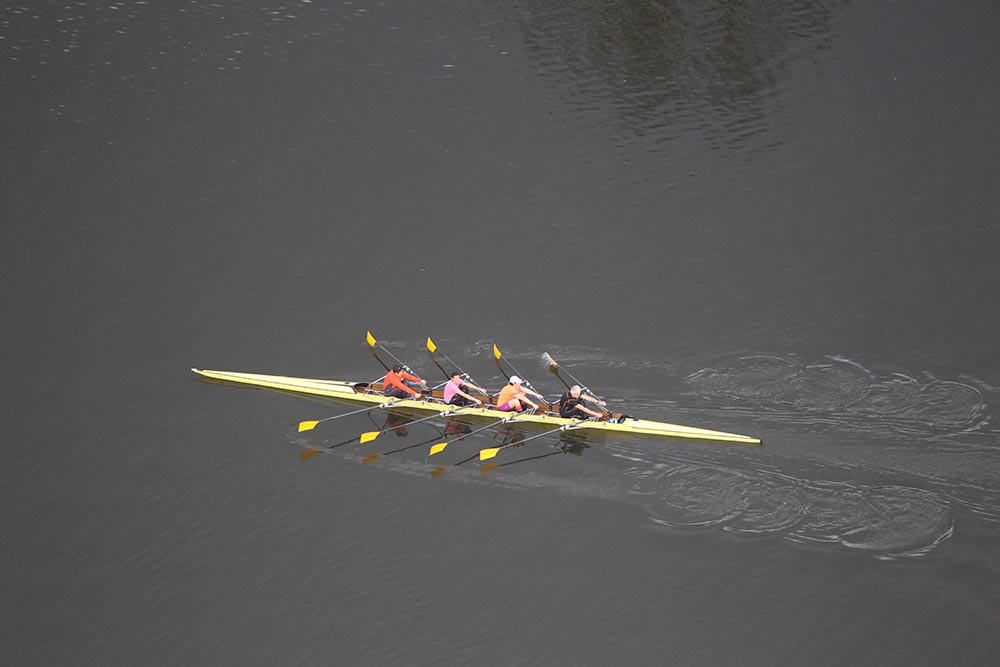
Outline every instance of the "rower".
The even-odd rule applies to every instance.
[[[602,414],[587,407],[582,402],[587,401],[606,407],[606,402],[600,399],[586,394],[582,394],[582,388],[578,385],[572,385],[569,390],[560,397],[559,406],[559,416],[565,418],[569,418],[588,419],[592,417],[600,417]]]
[[[418,384],[422,389],[427,389],[426,381],[421,378],[406,372],[401,364],[395,364],[386,374],[383,383],[383,395],[396,398],[420,400],[421,393],[411,388],[411,384]]]
[[[522,403],[525,403],[531,407],[532,411],[537,410],[539,406],[530,400],[527,396],[528,393],[544,401],[544,396],[530,388],[523,385],[523,381],[518,375],[514,375],[509,378],[509,383],[502,388],[497,398],[497,409],[507,412],[510,411],[523,412]]]
[[[461,371],[455,370],[449,374],[450,379],[446,384],[443,391],[443,401],[447,404],[457,405],[463,407],[475,404],[477,406],[482,405],[483,401],[463,391],[463,389],[475,390],[487,396],[489,392],[468,380],[463,380]]]

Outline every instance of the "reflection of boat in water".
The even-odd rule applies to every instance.
[[[367,405],[375,407],[385,404],[391,404],[392,409],[421,414],[440,413],[442,418],[465,417],[476,419],[498,420],[509,417],[510,413],[500,412],[495,406],[458,408],[441,402],[440,392],[433,392],[423,399],[395,399],[383,396],[379,383],[337,381],[224,371],[191,369],[203,377],[234,385],[264,388],[314,398],[328,398],[356,405]],[[760,443],[759,439],[749,436],[637,418],[617,413],[606,415],[599,420],[583,421],[559,417],[556,405],[544,404],[543,409],[533,414],[517,414],[516,419],[519,424],[534,424],[551,428],[566,427],[590,433],[604,432],[628,435],[647,435],[673,439],[711,441],[755,445]]]
[[[559,447],[563,453],[572,454],[578,456],[582,456],[585,449],[591,448],[592,437],[584,433],[568,431],[564,431],[559,434]]]
[[[386,418],[381,430],[387,432],[392,432],[398,437],[405,437],[409,434],[406,426],[412,419],[404,415],[390,412],[386,414]]]

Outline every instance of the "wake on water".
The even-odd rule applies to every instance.
[[[771,536],[802,544],[832,546],[885,559],[924,557],[953,535],[959,507],[989,521],[1000,523],[1000,494],[986,484],[908,473],[878,467],[870,462],[814,461],[789,456],[786,446],[778,456],[768,452],[768,439],[802,439],[801,432],[841,433],[856,440],[862,434],[871,448],[898,446],[902,439],[908,447],[948,447],[992,454],[996,434],[989,431],[989,410],[981,390],[967,383],[929,378],[922,380],[900,373],[881,375],[849,360],[833,357],[811,365],[780,355],[755,354],[720,360],[685,375],[683,401],[628,401],[646,417],[698,413],[701,421],[750,415],[769,435],[762,450],[606,437],[585,452],[586,478],[539,473],[530,462],[545,450],[518,451],[481,468],[477,460],[458,467],[443,454],[430,459],[424,446],[398,456],[379,458],[379,464],[406,474],[440,476],[457,481],[521,488],[545,488],[559,493],[626,503],[638,508],[655,524],[676,529],[719,529],[749,536]],[[291,434],[294,445],[323,449],[314,435]],[[478,449],[486,437],[472,436],[462,450],[462,460]],[[585,365],[630,366],[629,362],[589,357]],[[358,461],[357,450],[340,447],[328,450]],[[677,403],[689,403],[698,407],[679,407]],[[563,358],[576,358],[561,350]]]

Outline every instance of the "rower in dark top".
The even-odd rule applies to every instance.
[[[421,393],[411,388],[410,383],[415,383],[426,389],[426,381],[405,371],[402,365],[396,364],[391,370],[387,372],[383,382],[383,394],[387,396],[404,399],[408,398],[418,400],[421,398]]]
[[[574,385],[560,398],[559,405],[559,413],[562,418],[572,418],[587,419],[591,417],[601,417],[600,413],[584,406],[584,401],[589,401],[602,406],[606,406],[606,402],[590,395],[583,394],[580,385]]]

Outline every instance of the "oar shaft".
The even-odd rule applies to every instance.
[[[390,351],[386,348],[379,342],[378,347],[387,354],[398,364],[402,367],[409,372],[413,372],[411,368],[407,364],[403,362]]]
[[[378,363],[388,372],[390,370],[389,366],[382,361],[379,357],[375,351],[374,347],[369,347],[369,351],[373,358],[375,358]]]
[[[512,373],[506,373],[500,362],[502,361],[507,364],[507,365],[514,375],[521,377],[524,385],[532,389],[535,389],[531,382],[525,378],[523,374],[508,360],[502,355],[497,345],[495,343],[492,350],[498,367],[502,374],[509,375]]]
[[[463,369],[447,355],[442,352],[442,356],[457,370],[461,373],[463,377],[475,383],[475,380]]]
[[[366,407],[357,410],[323,419],[318,421],[324,422],[368,411],[387,408],[397,401],[395,399],[373,406]]]
[[[392,400],[346,413],[317,420],[308,420],[300,422],[298,428],[299,432],[311,430],[320,423],[337,419],[344,417],[380,409],[384,409],[389,407],[399,399],[392,399]]]
[[[397,453],[418,447],[429,444],[439,439],[441,436],[440,434],[432,438],[413,444],[397,449],[385,452],[384,455],[388,455]]]
[[[442,451],[449,445],[482,432],[513,421],[518,415],[515,414],[474,430],[468,433],[462,435],[448,442],[442,442],[434,445],[428,454],[433,455]]]
[[[558,363],[550,357],[548,357],[550,363],[549,366],[549,370],[555,375],[566,388],[567,390],[571,389],[570,384],[562,377]]]
[[[440,370],[444,376],[450,380],[450,375],[447,370],[443,368],[437,360],[433,352],[428,351],[429,355],[432,361]]]
[[[381,342],[376,340],[369,330],[366,334],[366,340],[373,355],[378,359],[377,355],[374,354],[374,347],[378,347],[387,354],[398,364],[404,368],[408,372],[413,373],[412,369],[398,358],[389,350],[382,345]],[[379,361],[388,372],[389,368],[379,359]]]
[[[429,355],[432,360],[450,381],[451,374],[447,371],[439,364],[435,355],[439,351],[436,345],[428,336],[426,345]],[[472,377],[446,354],[441,351],[441,355],[456,370],[466,379],[475,384],[479,385]],[[490,396],[484,390],[483,395]]]
[[[467,408],[457,408],[437,412],[437,413],[411,421],[406,422],[397,426],[381,430],[379,433],[383,433],[392,431],[403,426],[408,426],[414,424],[420,423],[445,416],[458,413]]]
[[[582,427],[588,420],[583,420],[585,421],[564,425],[558,428],[550,430],[544,432],[516,442],[509,443],[498,448],[489,448],[480,451],[480,460],[483,460],[494,457],[501,451],[507,448],[515,446],[519,446],[536,439],[559,432],[571,430]]]
[[[561,373],[565,372],[575,384],[580,386],[582,392],[596,399],[601,400],[597,395],[570,372],[562,367],[558,362],[547,353],[545,355],[550,365],[550,369],[568,389],[571,389],[570,385],[562,378]],[[603,412],[610,414],[610,410],[606,407],[599,404],[598,405]]]
[[[476,429],[470,432],[452,440],[451,443],[453,443],[479,433],[513,421],[516,416],[511,416],[482,427]]]

